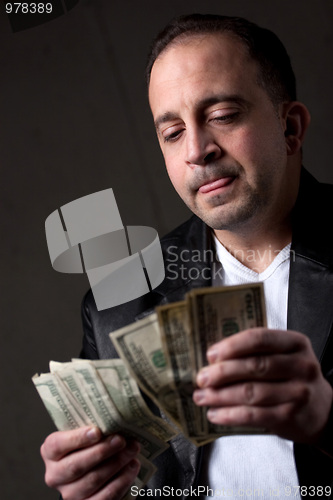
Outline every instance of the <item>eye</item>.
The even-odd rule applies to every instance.
[[[168,128],[162,132],[162,136],[163,140],[165,143],[170,142],[174,142],[178,139],[182,132],[183,132],[184,128],[178,128],[174,126]]]
[[[240,113],[241,112],[237,109],[219,109],[214,111],[208,116],[209,121],[220,123],[230,123],[234,121],[239,117]]]
[[[239,117],[240,113],[237,111],[234,112],[225,114],[218,114],[212,117],[210,117],[210,120],[214,122],[227,123],[234,121],[235,119]]]

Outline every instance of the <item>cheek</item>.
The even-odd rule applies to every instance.
[[[233,151],[235,156],[238,161],[245,169],[249,167],[252,163],[256,163],[258,159],[261,155],[263,150],[263,138],[254,130],[246,128],[238,134],[230,144],[231,151]]]
[[[170,180],[177,192],[181,192],[183,184],[184,184],[184,169],[179,165],[177,165],[177,161],[172,161],[172,159],[168,157],[166,159],[165,157],[165,162],[168,175],[170,179]]]
[[[282,160],[285,155],[285,146],[284,139],[279,132],[278,134],[275,128],[267,124],[264,128],[252,128],[244,130],[237,138],[237,143],[234,144],[234,150],[237,151],[237,156],[240,163],[246,168],[256,170],[275,165]]]

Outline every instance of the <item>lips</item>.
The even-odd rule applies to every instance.
[[[224,177],[211,182],[209,182],[201,186],[198,190],[201,193],[208,193],[217,189],[225,187],[229,185],[235,178],[234,176],[227,176],[229,177]]]

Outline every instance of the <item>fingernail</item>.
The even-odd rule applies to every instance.
[[[197,378],[197,382],[200,387],[205,387],[207,384],[208,386],[208,371],[207,369],[203,369],[198,373]]]
[[[98,440],[100,436],[100,432],[98,428],[96,427],[94,427],[88,430],[86,435],[90,441],[94,441]]]
[[[193,398],[194,402],[198,404],[204,401],[205,397],[205,391],[197,390],[195,390],[193,394]]]
[[[215,421],[217,416],[217,412],[216,409],[212,408],[210,408],[207,412],[207,417],[210,421],[214,422]]]
[[[125,442],[124,438],[118,435],[113,435],[110,440],[110,444],[113,446],[121,446],[121,445],[125,446]]]
[[[209,362],[214,363],[217,359],[218,357],[218,353],[216,349],[214,348],[210,348],[207,352],[207,358]]]
[[[138,469],[137,468],[140,464],[141,463],[137,460],[131,460],[128,465],[128,468],[132,470]]]

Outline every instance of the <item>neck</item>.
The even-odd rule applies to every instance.
[[[269,228],[263,231],[258,229],[247,232],[243,231],[238,233],[222,230],[214,230],[215,235],[222,245],[238,260],[244,265],[250,269],[258,273],[262,273],[273,261],[277,255],[284,247],[290,243],[292,234],[290,219],[279,226],[273,225]]]

